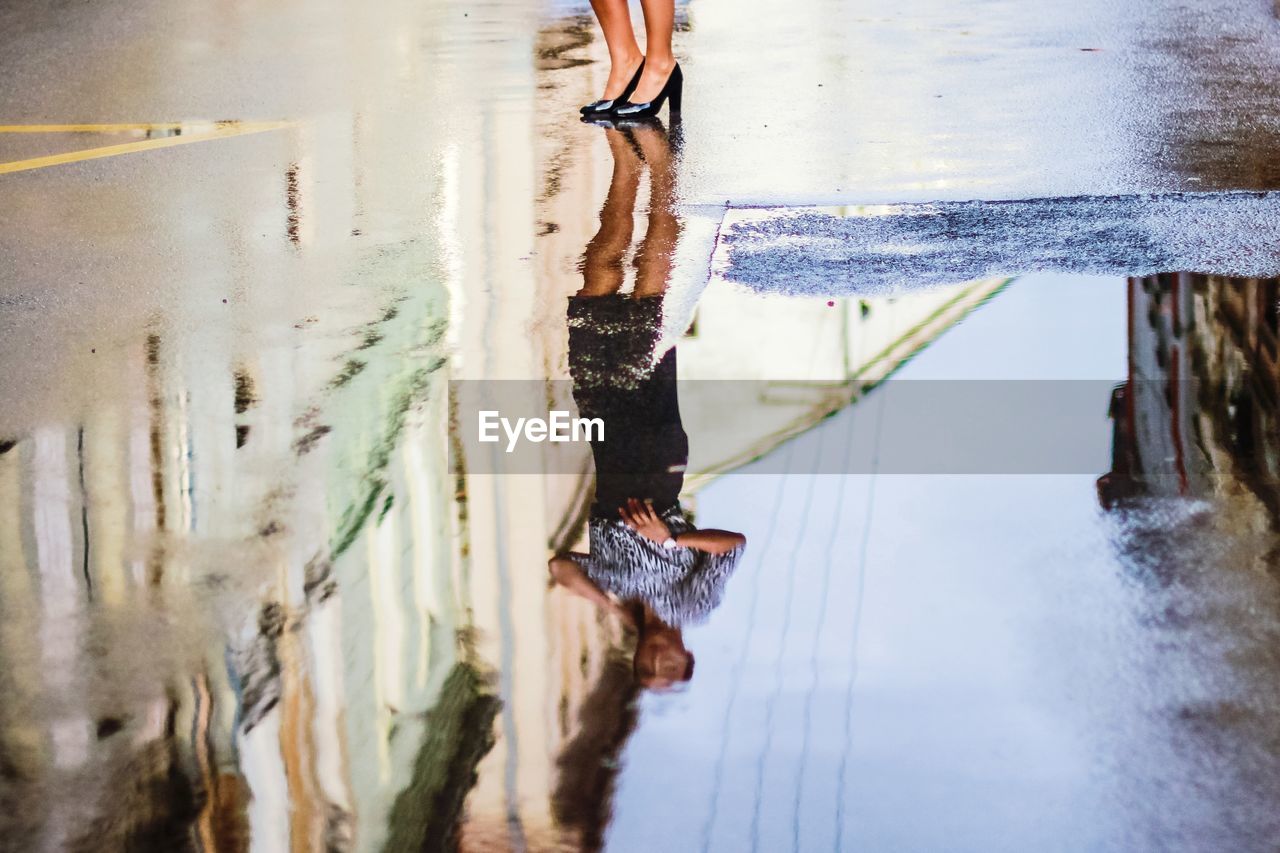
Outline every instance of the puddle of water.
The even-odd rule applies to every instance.
[[[147,204],[108,187],[121,205],[80,224],[106,240],[136,218],[136,285],[77,304],[95,249],[68,247],[46,289],[33,279],[0,295],[6,405],[0,428],[0,836],[20,849],[323,850],[522,849],[1265,849],[1280,828],[1272,806],[1280,792],[1276,463],[1277,279],[1221,276],[1271,273],[1271,196],[1130,197],[886,210],[870,232],[851,217],[722,224],[720,208],[684,207],[691,169],[713,137],[674,128],[565,126],[561,114],[591,87],[598,50],[575,19],[538,30],[528,68],[504,69],[486,110],[449,112],[453,136],[380,112],[328,116],[209,167],[222,188],[207,208]],[[958,477],[925,460],[955,460],[958,419],[1021,382],[1057,401],[1034,437],[1053,457],[1054,428],[1072,428],[1072,468],[978,466]],[[517,473],[501,444],[478,441],[473,418],[484,407],[568,411],[605,422],[603,441],[528,442]],[[438,49],[452,75],[470,73],[516,37],[502,5],[484,4],[464,41],[478,52]],[[10,238],[18,249],[60,232],[48,212]],[[923,389],[919,439],[900,418],[906,389]],[[421,69],[406,59],[394,91],[413,94]],[[73,180],[41,177],[40,193],[82,192]],[[40,211],[33,178],[15,206]],[[481,124],[487,150],[457,145]],[[655,519],[625,501],[653,499]],[[529,90],[555,108],[528,110]]]
[[[598,231],[588,231],[576,293],[539,327],[553,347],[543,401],[603,417],[617,444],[540,448],[543,474],[485,472],[458,388],[488,389],[508,368],[465,360],[472,346],[449,327],[490,311],[491,336],[506,322],[496,303],[476,300],[453,322],[444,288],[422,286],[384,311],[302,402],[282,398],[270,354],[223,375],[216,406],[190,391],[194,367],[159,335],[131,356],[130,393],[73,429],[46,426],[13,437],[0,459],[4,499],[4,748],[10,836],[74,848],[89,843],[327,845],[335,849],[681,847],[815,850],[889,846],[1023,849],[1075,836],[1088,813],[1087,846],[1197,846],[1221,835],[1224,812],[1238,815],[1232,838],[1245,847],[1275,829],[1269,804],[1280,777],[1273,661],[1280,606],[1269,569],[1277,542],[1271,450],[1278,281],[1183,274],[1122,278],[1034,274],[885,296],[764,298],[719,278],[704,289],[680,277],[706,245],[698,221],[675,216],[671,139],[655,128],[601,129],[611,169]],[[1089,382],[1071,401],[1100,455],[1084,473],[950,476],[882,470],[897,386]],[[613,516],[627,497],[653,497],[665,526],[633,533]],[[863,467],[845,467],[861,434],[872,449]],[[549,583],[544,560],[559,552],[570,568]],[[1227,772],[1205,776],[1203,762],[1225,762]],[[553,231],[539,248],[568,243]]]

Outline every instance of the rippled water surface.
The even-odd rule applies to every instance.
[[[688,1],[677,15],[693,106],[680,123],[580,124],[574,110],[604,83],[603,56],[584,5],[405,3],[362,14],[333,3],[161,13],[154,4],[108,4],[58,22],[35,10],[0,9],[0,52],[16,56],[10,120],[33,125],[70,115],[102,124],[1,131],[0,196],[0,807],[4,851],[837,850],[1271,850],[1280,828],[1280,271],[1275,262],[1271,17],[1243,4],[1225,24],[1194,4],[1038,14],[1000,3],[851,10],[838,4]],[[482,442],[477,418],[484,412],[600,417],[603,442]],[[776,120],[709,108],[734,93],[762,31],[796,56],[754,90]],[[118,156],[64,156],[115,145],[142,145]],[[68,43],[83,46],[76,68],[58,64]],[[66,85],[36,85],[56,65]]]

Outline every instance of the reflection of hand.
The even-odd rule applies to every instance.
[[[643,502],[631,497],[627,502],[627,506],[618,510],[625,524],[630,528],[646,538],[656,543],[661,544],[671,537],[670,529],[654,510],[651,499]]]

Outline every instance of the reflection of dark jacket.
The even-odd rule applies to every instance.
[[[615,519],[628,498],[650,499],[661,512],[677,505],[688,455],[688,440],[680,419],[676,381],[676,354],[673,348],[654,364],[652,359],[661,333],[662,299],[658,297],[636,299],[620,295],[571,298],[569,304],[569,362],[574,398],[582,418],[600,418],[604,424],[604,439],[591,442],[597,477],[593,517]]]

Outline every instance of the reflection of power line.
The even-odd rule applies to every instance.
[[[826,563],[821,584],[822,608],[815,631],[810,660],[811,684],[806,697],[799,770],[793,810],[793,846],[796,851],[800,849],[800,812],[802,792],[812,727],[813,697],[818,685],[819,675],[817,660],[822,637],[828,618],[831,600],[830,587],[835,545],[840,526],[849,475],[856,422],[855,409],[851,408],[849,417],[851,421],[846,432],[847,439],[841,469],[840,488],[832,517],[831,531],[826,548]]]
[[[866,563],[874,506],[875,492],[880,454],[880,443],[884,410],[888,404],[887,396],[882,394],[877,416],[870,481],[868,488],[867,506],[863,527],[863,534],[859,556],[855,608],[852,624],[851,667],[845,696],[845,743],[837,776],[837,795],[835,812],[837,853],[842,850],[846,775],[849,753],[852,742],[852,716],[854,689],[858,672],[858,643],[865,587]]]
[[[735,719],[733,711],[739,692],[740,676],[750,645],[749,641],[755,629],[757,610],[760,600],[761,577],[767,565],[765,558],[771,546],[782,506],[788,478],[784,475],[780,477],[777,498],[769,517],[769,527],[758,551],[759,569],[752,585],[752,597],[746,635],[741,643],[742,652],[735,663],[729,681],[732,690],[724,718],[730,723]],[[711,833],[714,826],[721,787],[723,782],[723,772],[731,729],[729,724],[722,728],[722,742],[715,770],[714,783],[711,789],[711,805],[704,827],[702,848],[705,853],[710,849]],[[787,445],[785,452],[788,463],[795,450],[795,441]]]
[[[90,570],[90,532],[88,515],[89,497],[87,491],[85,477],[85,457],[84,428],[82,424],[78,429],[77,444],[78,480],[80,495],[80,517],[83,541],[82,558],[82,573],[86,587],[86,598],[92,604],[94,597],[93,583]]]
[[[765,741],[758,758],[756,788],[751,827],[751,848],[754,852],[759,846],[759,820],[763,794],[765,763],[772,747],[774,714],[778,696],[782,692],[783,669],[786,641],[791,629],[791,614],[795,590],[794,571],[788,573],[787,592],[783,606],[784,619],[781,635],[778,641],[774,665],[774,688],[766,704],[765,729]],[[801,514],[801,525],[792,554],[791,567],[795,566],[809,526],[814,488],[817,479],[816,475],[808,475],[809,488],[806,494]],[[818,432],[817,458],[822,459],[822,450],[827,430]]]

